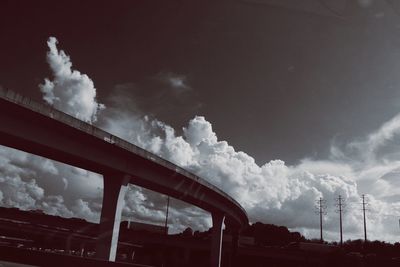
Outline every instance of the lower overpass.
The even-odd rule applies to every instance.
[[[103,175],[104,187],[102,208],[100,222],[99,241],[97,245],[97,255],[106,260],[115,261],[116,247],[118,239],[122,207],[127,184],[131,183],[184,201],[210,212],[212,216],[213,232],[211,246],[211,266],[220,266],[223,224],[238,231],[241,227],[248,224],[248,218],[244,209],[235,200],[219,189],[201,178],[151,153],[100,129],[46,105],[37,103],[12,91],[0,89],[0,144],[98,173]]]

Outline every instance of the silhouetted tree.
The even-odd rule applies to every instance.
[[[260,222],[257,222],[253,224],[242,230],[241,234],[243,235],[250,236],[254,237],[256,245],[271,246],[281,246],[286,245],[292,242],[302,242],[306,240],[300,233],[296,232],[290,232],[287,227],[283,226],[278,226],[271,224],[264,224]]]

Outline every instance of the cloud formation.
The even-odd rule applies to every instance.
[[[254,158],[243,152],[237,151],[225,141],[219,141],[217,135],[212,129],[212,124],[201,116],[194,117],[182,131],[183,135],[177,135],[173,128],[155,119],[130,113],[126,110],[119,110],[105,119],[105,129],[189,170],[222,189],[240,202],[248,212],[251,220],[284,225],[318,237],[318,217],[313,215],[315,202],[321,196],[328,202],[328,215],[324,218],[327,239],[337,240],[338,215],[335,211],[335,200],[340,194],[349,204],[344,219],[344,227],[348,238],[362,238],[362,215],[359,204],[362,193],[370,194],[371,211],[368,215],[368,223],[375,226],[368,231],[371,238],[395,241],[390,233],[398,229],[394,219],[400,214],[396,202],[388,201],[385,196],[396,197],[399,184],[393,176],[400,171],[400,161],[388,156],[385,160],[376,160],[377,153],[389,155],[379,150],[371,149],[371,144],[385,144],[398,132],[395,118],[361,141],[350,143],[342,147],[333,146],[330,158],[322,160],[306,158],[296,165],[290,166],[281,160],[274,160],[258,166]]]
[[[95,207],[91,208],[82,198],[96,199],[100,194],[100,190],[98,190],[98,195],[91,195],[90,183],[82,183],[85,175],[81,175],[86,171],[80,170],[80,175],[68,175],[68,181],[73,184],[74,189],[70,191],[66,191],[61,185],[63,179],[59,178],[68,174],[69,169],[73,174],[76,168],[72,167],[56,162],[20,151],[5,147],[0,147],[0,205],[7,207],[16,207],[25,210],[31,210],[40,209],[48,214],[57,215],[65,217],[77,217],[84,218],[90,221],[98,221],[99,217],[99,209]],[[91,183],[96,182],[95,178],[90,180]],[[80,186],[81,190],[77,190]]]
[[[210,122],[203,116],[196,116],[180,131],[143,112],[136,98],[149,99],[144,97],[139,84],[127,84],[118,86],[109,100],[108,109],[104,111],[97,125],[102,128],[166,159],[196,174],[222,189],[242,204],[248,213],[252,222],[259,221],[287,226],[300,231],[310,237],[318,237],[319,221],[317,215],[313,216],[315,201],[321,196],[327,201],[328,213],[324,218],[327,240],[338,240],[338,215],[335,211],[335,200],[339,194],[347,201],[347,212],[343,215],[345,238],[362,238],[362,214],[359,205],[361,194],[367,194],[370,205],[367,224],[372,226],[368,231],[370,239],[382,239],[395,242],[394,234],[397,230],[400,213],[400,200],[398,176],[400,172],[400,156],[396,145],[400,132],[400,115],[385,123],[378,129],[365,137],[343,145],[332,144],[330,157],[325,159],[306,158],[292,166],[279,159],[269,161],[262,165],[257,164],[254,158],[242,151],[238,151],[226,141],[219,139]],[[98,220],[101,208],[102,176],[7,148],[0,148],[0,200],[2,205],[20,207],[26,209],[40,208],[51,214],[82,217],[91,221]],[[101,106],[95,99],[93,83],[87,76],[71,70],[72,64],[64,52],[56,50],[56,39],[50,38],[48,60],[55,78],[41,86],[46,101],[67,113],[85,117],[87,121],[94,121]],[[140,221],[164,224],[166,205],[166,196],[130,184],[126,197],[123,217]],[[204,230],[211,226],[210,216],[205,212],[176,200],[171,200],[170,225],[173,231],[180,231],[189,226],[195,229]],[[74,98],[70,86],[79,93],[88,94],[90,98]],[[187,83],[182,81],[168,86],[180,86]],[[125,96],[127,87],[131,95]],[[83,83],[81,79],[91,83]]]
[[[191,90],[191,87],[188,85],[187,81],[187,77],[183,75],[176,74],[172,72],[162,72],[157,75],[158,79],[168,87],[174,89],[175,93],[181,93],[187,90]]]
[[[136,81],[117,84],[111,93],[105,100],[107,104],[107,108],[99,119],[99,124],[101,124],[101,120],[111,116],[116,117],[119,115],[111,113],[119,113],[123,110],[122,116],[128,113],[136,118],[145,116],[155,118],[162,121],[173,121],[179,125],[185,124],[190,117],[201,110],[202,104],[199,100],[198,93],[189,86],[188,79],[185,75],[172,72],[161,72],[150,77],[144,77]]]
[[[39,85],[41,92],[44,94],[43,99],[48,103],[58,109],[87,122],[96,122],[99,111],[106,107],[102,104],[98,103],[96,99],[96,89],[93,82],[86,74],[82,74],[78,71],[72,69],[72,64],[68,55],[62,50],[58,50],[57,46],[58,40],[54,37],[50,37],[47,43],[49,50],[47,54],[47,61],[53,73],[53,80],[45,79],[44,84]]]

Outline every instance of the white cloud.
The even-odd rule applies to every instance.
[[[398,204],[391,203],[379,198],[388,193],[395,195],[399,185],[393,187],[394,179],[388,175],[400,167],[398,162],[388,161],[380,163],[354,156],[354,151],[332,147],[333,154],[330,159],[321,160],[303,159],[298,165],[289,166],[280,160],[274,160],[259,166],[252,157],[241,151],[237,151],[225,141],[219,141],[216,134],[212,129],[212,125],[203,117],[197,116],[190,121],[187,127],[183,128],[183,136],[177,135],[171,127],[155,120],[137,118],[133,120],[128,119],[133,116],[121,109],[119,114],[127,119],[120,122],[112,116],[108,117],[105,125],[106,129],[116,134],[134,132],[131,136],[124,134],[124,138],[185,168],[216,185],[232,196],[244,206],[253,222],[258,221],[285,225],[305,233],[315,233],[314,237],[318,237],[318,216],[314,215],[314,209],[316,198],[322,197],[327,200],[329,208],[325,219],[326,238],[337,239],[338,219],[338,214],[334,212],[335,200],[339,194],[349,203],[343,224],[346,231],[346,238],[362,238],[362,216],[359,205],[361,193],[376,195],[379,199],[371,198],[370,205],[380,207],[374,209],[375,215],[367,219],[372,226],[370,230],[370,237],[378,239],[382,237],[390,241],[395,241],[389,233],[398,225],[389,225],[393,220],[393,216],[400,215],[397,208],[393,214],[386,212]],[[206,224],[198,224],[197,228],[203,229]],[[347,160],[350,156],[351,161]],[[161,222],[162,218],[157,219]]]
[[[76,216],[72,211],[68,209],[66,205],[62,196],[58,195],[52,195],[45,197],[45,198],[41,203],[39,207],[41,209],[47,214],[54,215],[56,215],[68,218]]]
[[[82,218],[90,222],[93,222],[98,223],[100,220],[100,212],[96,211],[91,207],[90,208],[90,203],[81,199],[77,199],[71,209],[74,213],[74,217]]]
[[[285,225],[309,235],[308,237],[318,237],[318,216],[313,214],[316,199],[322,197],[327,201],[328,213],[324,218],[327,239],[338,239],[338,214],[334,212],[335,199],[340,193],[348,204],[343,223],[346,238],[362,238],[362,215],[359,204],[361,194],[369,194],[370,211],[368,215],[369,238],[395,241],[394,234],[398,229],[397,219],[400,215],[400,200],[398,176],[400,168],[400,154],[395,150],[400,131],[400,114],[365,138],[341,146],[333,145],[328,159],[302,159],[299,164],[291,166],[278,159],[259,166],[253,157],[234,148],[228,142],[219,140],[210,123],[204,117],[196,116],[189,122],[180,135],[171,126],[141,114],[131,99],[114,96],[114,103],[102,117],[101,126],[108,131],[183,167],[216,185],[240,202],[248,212],[250,220]],[[48,213],[78,216],[94,221],[98,220],[101,202],[102,179],[99,175],[13,150],[0,147],[0,200],[3,205],[14,205],[26,208],[41,207]],[[89,121],[94,120],[100,107],[95,98],[95,90],[92,82],[87,76],[71,70],[71,62],[64,52],[56,50],[56,39],[50,38],[48,60],[56,78],[41,85],[46,101],[67,112]],[[125,198],[124,217],[163,225],[165,216],[166,202],[165,196],[131,185]],[[204,212],[173,199],[170,212],[170,227],[176,232],[188,227],[204,230],[210,226],[210,216]],[[64,90],[70,85],[79,93],[87,94],[91,97],[74,98],[72,91]]]
[[[54,37],[50,37],[47,43],[49,48],[47,55],[47,60],[53,73],[54,78],[52,81],[46,78],[44,84],[40,84],[39,87],[44,95],[43,98],[46,102],[52,105],[56,108],[87,122],[96,122],[99,111],[106,107],[102,104],[98,103],[96,99],[96,90],[93,82],[86,74],[82,74],[76,70],[72,70],[72,63],[69,56],[62,50],[57,50],[57,39]]]
[[[184,131],[184,135],[188,143],[193,147],[193,146],[197,146],[202,142],[210,143],[214,144],[218,141],[217,140],[216,134],[212,131],[212,124],[205,120],[205,118],[200,116],[197,116],[189,122],[189,124],[188,128],[184,128],[183,131]]]
[[[187,84],[187,80],[186,76],[177,74],[172,72],[163,72],[159,74],[158,75],[158,79],[164,83],[169,87],[173,89],[178,93],[191,89],[191,87]]]
[[[17,207],[24,210],[36,209],[40,209],[49,214],[59,215],[65,217],[82,217],[85,210],[85,202],[81,199],[86,198],[93,202],[92,205],[97,205],[94,203],[101,203],[103,182],[102,184],[102,177],[97,174],[37,156],[13,149],[0,146],[0,202],[2,206],[11,207]],[[100,210],[95,208],[93,212],[88,212],[83,218],[93,220],[97,219],[96,214]]]
[[[140,146],[149,149],[153,141],[157,143],[151,151],[195,173],[216,185],[234,197],[247,209],[253,221],[258,220],[273,223],[287,223],[295,214],[313,206],[316,198],[320,196],[325,195],[333,198],[335,194],[341,193],[345,196],[354,196],[357,192],[355,183],[347,179],[329,175],[316,175],[302,170],[312,161],[304,162],[302,166],[296,167],[286,166],[284,162],[279,160],[272,161],[262,166],[258,166],[253,158],[243,152],[238,152],[225,141],[218,141],[216,134],[212,130],[212,126],[204,117],[196,116],[183,131],[183,136],[176,136],[174,130],[170,127],[157,121],[141,120],[125,120],[120,124],[111,116],[107,122],[106,128],[114,133],[129,133],[129,128],[136,129],[132,138],[128,135],[123,136]],[[324,163],[319,169],[332,164]],[[301,208],[290,208],[291,205],[301,206]],[[125,127],[123,132],[120,126]],[[348,167],[343,168],[350,172]],[[157,125],[157,131],[153,131]],[[311,216],[305,216],[309,220]],[[126,118],[130,117],[127,113]]]
[[[0,178],[0,189],[2,192],[3,197],[2,201],[5,206],[10,207],[17,207],[23,209],[30,209],[35,208],[37,202],[42,198],[43,198],[44,190],[38,186],[34,179],[25,182],[18,176],[5,176]]]
[[[400,127],[400,115],[393,118],[387,122],[384,123],[379,129],[368,135],[367,139],[363,141],[359,142],[354,142],[350,144],[351,147],[355,147],[359,149],[366,148],[369,153],[371,153],[381,146],[385,145],[388,141],[392,140],[395,135],[399,133]]]

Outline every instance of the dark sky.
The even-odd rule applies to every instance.
[[[262,164],[272,159],[281,159],[292,164],[307,156],[318,158],[326,158],[331,141],[343,142],[366,134],[399,112],[400,34],[400,6],[394,1],[309,0],[299,4],[296,0],[277,1],[269,0],[245,1],[87,1],[83,3],[76,1],[4,1],[0,1],[0,85],[38,100],[42,97],[37,85],[51,74],[46,62],[47,38],[54,35],[60,42],[59,47],[71,56],[74,68],[88,75],[94,82],[97,89],[99,101],[107,104],[107,99],[125,85],[133,84],[131,95],[145,113],[152,113],[159,119],[180,130],[193,115],[204,115],[212,124],[220,140],[226,140],[238,150],[244,150]],[[152,95],[164,89],[149,82],[163,73],[172,73],[184,76],[191,89],[184,101],[167,103],[153,100]]]

